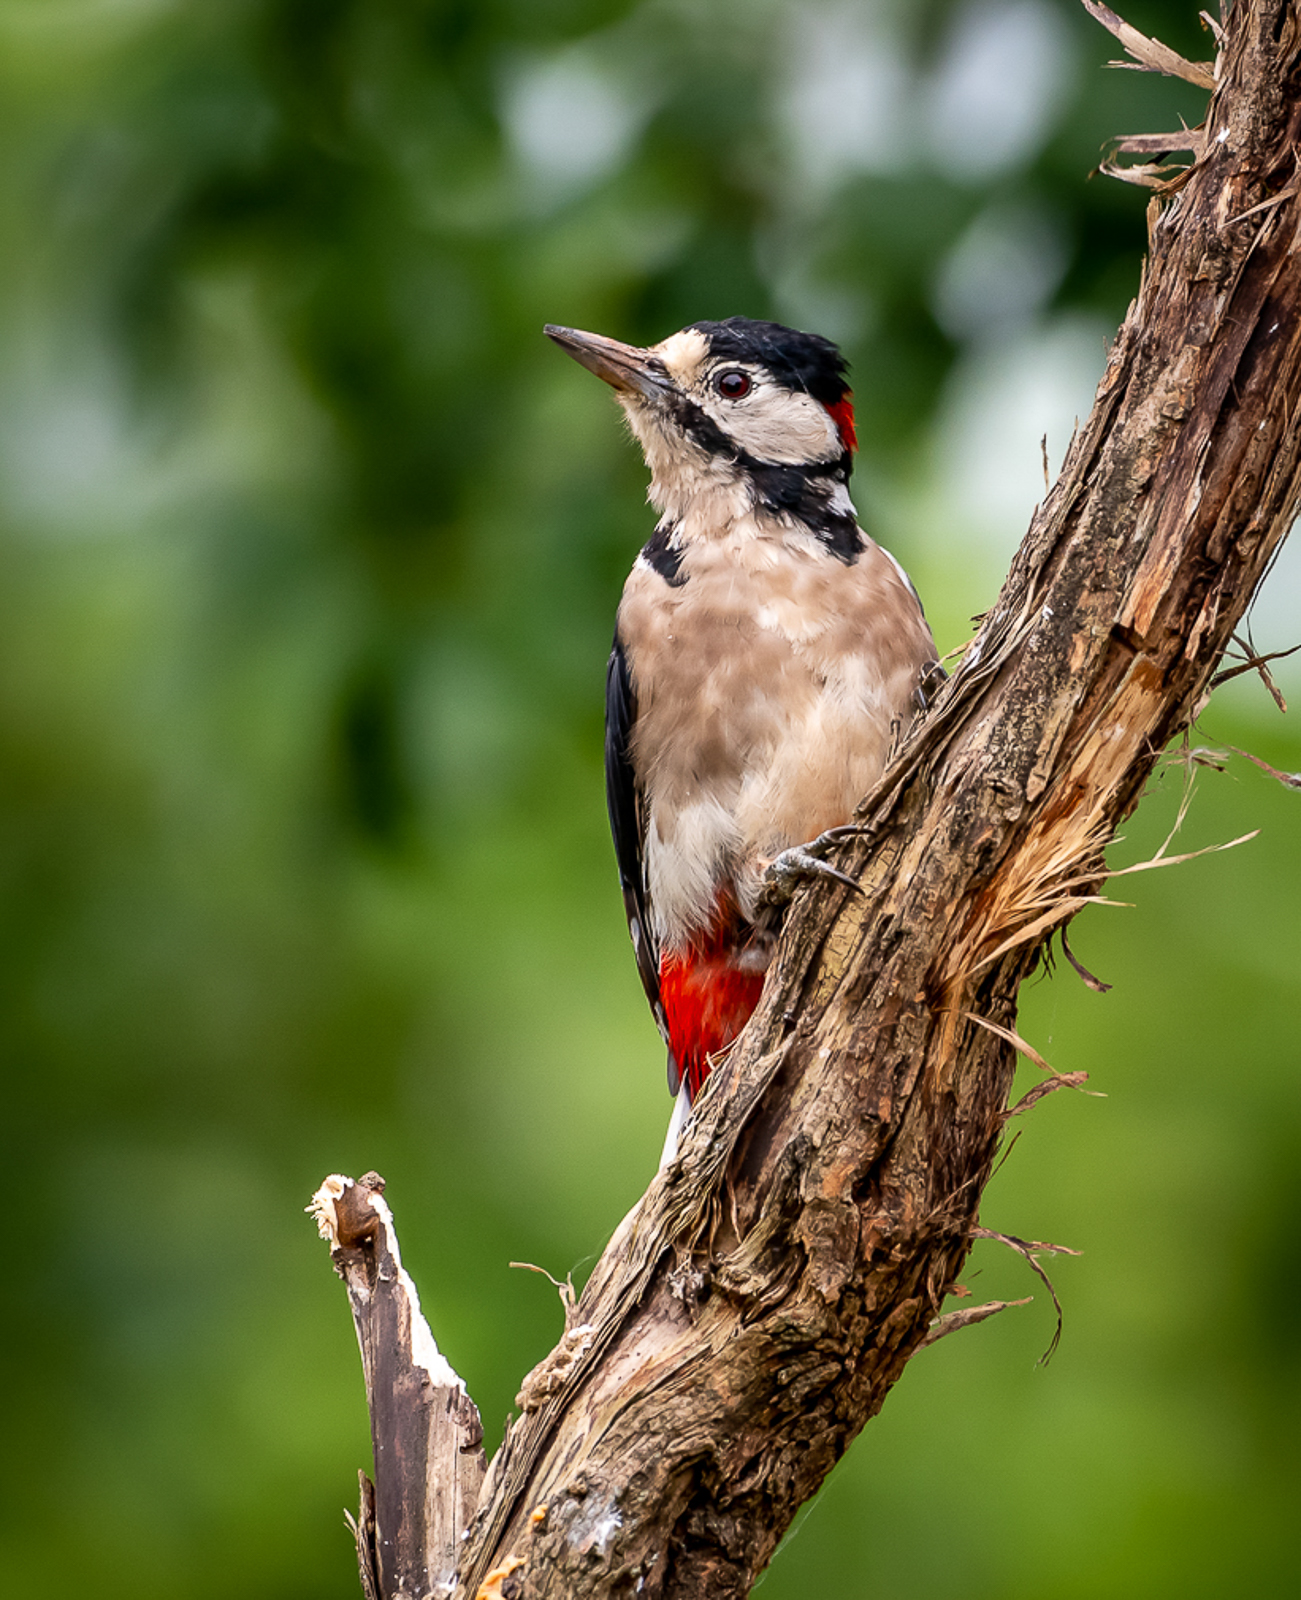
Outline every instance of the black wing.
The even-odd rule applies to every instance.
[[[635,696],[623,646],[616,632],[607,670],[606,696],[605,762],[607,803],[622,892],[639,974],[659,1030],[667,1042],[667,1024],[660,996],[659,979],[659,955],[650,921],[644,869],[644,823],[641,798],[632,765],[629,744],[636,713]],[[675,1068],[670,1054],[670,1088],[676,1093]]]

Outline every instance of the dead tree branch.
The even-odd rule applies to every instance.
[[[859,813],[861,830],[839,860],[865,892],[812,890],[797,898],[758,1014],[710,1082],[683,1150],[620,1228],[581,1295],[562,1348],[525,1383],[519,1419],[492,1464],[461,1564],[457,1596],[745,1596],[790,1522],[927,1339],[967,1256],[1005,1120],[1016,1052],[1016,992],[1050,937],[1097,895],[1108,874],[1103,853],[1167,743],[1190,726],[1257,584],[1298,509],[1301,348],[1297,152],[1301,99],[1301,43],[1296,0],[1240,0],[1227,19],[1195,162],[1148,209],[1150,259],[1084,425],[971,649]],[[1147,59],[1140,34],[1124,45],[1163,71],[1181,58]]]
[[[361,1352],[371,1423],[376,1481],[361,1474],[361,1506],[354,1528],[364,1600],[447,1595],[453,1588],[463,1535],[478,1501],[486,1467],[479,1414],[461,1381],[441,1355],[422,1314],[415,1286],[403,1267],[382,1178],[370,1172],[359,1181],[335,1174],[325,1179],[308,1208],[331,1247],[332,1260],[347,1289]]]

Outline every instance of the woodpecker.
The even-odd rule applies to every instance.
[[[801,849],[844,823],[883,770],[892,743],[923,703],[923,682],[936,665],[936,649],[915,590],[898,562],[862,531],[847,488],[856,441],[846,361],[829,340],[767,322],[736,317],[695,323],[648,349],[554,325],[544,331],[570,356],[612,386],[650,469],[649,499],[660,518],[624,586],[607,673],[605,750],[608,810],[638,972],[669,1053],[669,1087],[677,1099],[666,1159],[715,1056],[735,1039],[758,1002],[774,943],[781,882],[819,866],[818,852]]]

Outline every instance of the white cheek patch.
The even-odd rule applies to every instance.
[[[820,403],[807,393],[794,393],[761,380],[744,400],[730,403],[711,394],[700,400],[701,407],[733,441],[758,460],[790,465],[837,460],[845,449],[834,421]]]

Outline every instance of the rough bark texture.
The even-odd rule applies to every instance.
[[[593,1271],[558,1351],[525,1382],[520,1419],[493,1463],[462,1560],[458,1597],[745,1596],[787,1527],[929,1335],[970,1248],[983,1189],[1009,1112],[1018,987],[1049,939],[1105,880],[1104,849],[1164,748],[1195,716],[1221,655],[1297,509],[1301,338],[1297,137],[1301,91],[1296,3],[1244,0],[1229,17],[1205,134],[1184,136],[1196,160],[1149,210],[1150,261],[1083,427],[966,659],[861,809],[862,832],[839,860],[865,891],[812,891],[796,899],[760,1011],[711,1081],[679,1160],[659,1175]]]

